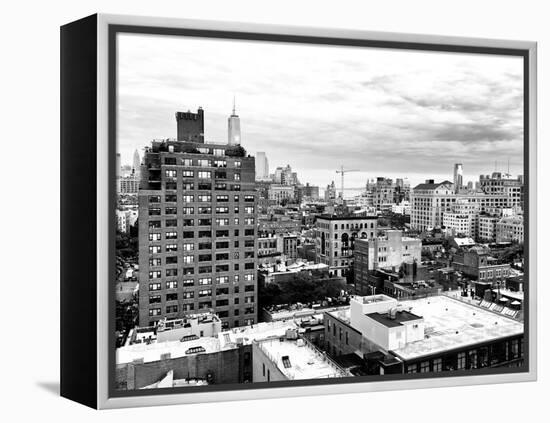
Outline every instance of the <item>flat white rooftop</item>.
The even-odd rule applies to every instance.
[[[179,341],[156,342],[148,344],[135,344],[121,347],[116,350],[116,364],[130,363],[136,360],[143,359],[144,363],[161,360],[161,356],[165,354],[170,354],[170,358],[174,358],[183,357],[189,355],[198,354],[192,349],[201,347],[205,350],[201,353],[210,353],[217,352],[222,350],[218,338],[212,337],[204,337],[184,342]],[[222,349],[230,349],[228,346]]]
[[[289,321],[263,322],[249,326],[245,326],[225,331],[218,334],[218,338],[220,343],[221,348],[231,348],[240,343],[247,345],[255,341],[261,340],[274,337],[278,338],[284,336],[289,328],[290,329],[298,330],[298,326],[294,321],[290,320]]]
[[[506,337],[523,334],[524,330],[523,323],[487,310],[441,295],[416,300],[400,301],[404,309],[423,317],[425,322],[425,336],[424,340],[409,343],[405,347],[392,351],[404,360],[409,360],[446,351],[452,349],[465,347]]]
[[[446,294],[422,299],[399,301],[404,309],[424,318],[425,324],[425,336],[424,340],[408,343],[405,347],[391,351],[403,359],[409,360],[443,352],[452,349],[465,347],[506,337],[523,334],[524,330],[523,323],[495,312],[450,298]],[[333,311],[328,313],[351,326],[350,308]]]
[[[281,340],[277,338],[265,340],[258,343],[258,347],[276,364],[278,368],[288,379],[293,380],[314,379],[325,378],[342,377],[346,376],[345,372],[341,369],[324,354],[319,351],[308,344],[302,339],[292,340],[287,339]],[[288,356],[288,360],[282,358]]]

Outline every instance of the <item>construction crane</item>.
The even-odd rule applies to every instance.
[[[336,174],[337,173],[341,174],[341,198],[343,201],[344,191],[344,176],[346,173],[353,172],[357,172],[360,170],[354,169],[344,169],[343,165],[342,165],[340,170],[336,170]]]

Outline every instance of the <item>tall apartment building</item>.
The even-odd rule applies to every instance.
[[[371,239],[377,236],[377,216],[355,217],[333,216],[326,215],[317,217],[315,232],[315,240],[316,262],[329,265],[329,270],[332,275],[337,276],[345,276],[350,268],[353,264],[353,255],[356,238]]]
[[[255,165],[253,157],[244,157],[241,150],[230,145],[178,140],[154,141],[145,151],[143,163],[141,184],[138,196],[139,208],[139,250],[140,282],[139,326],[149,326],[164,318],[172,319],[199,312],[212,311],[218,315],[224,327],[236,327],[257,322],[257,282],[256,278],[257,258],[255,252],[257,194],[255,190]],[[178,133],[191,140],[201,140],[203,128],[194,117],[177,113]],[[201,120],[204,113],[199,109]]]

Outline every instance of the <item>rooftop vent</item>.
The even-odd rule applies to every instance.
[[[286,368],[290,368],[292,367],[289,356],[283,356],[282,359],[283,366]]]

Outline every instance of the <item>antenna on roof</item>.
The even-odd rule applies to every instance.
[[[233,97],[233,115],[236,115],[236,112],[235,114],[236,110],[235,99],[235,94]]]
[[[511,176],[510,173],[510,159],[508,156],[507,169],[506,177],[510,177]]]

